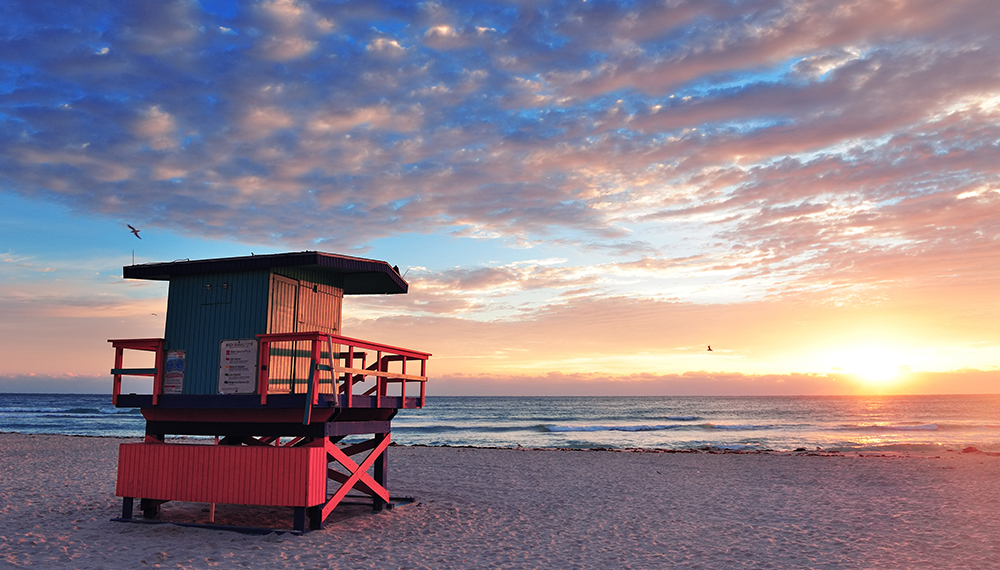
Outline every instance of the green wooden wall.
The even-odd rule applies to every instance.
[[[221,342],[228,339],[254,339],[256,335],[266,333],[268,320],[269,271],[222,273],[188,276],[175,276],[170,279],[165,334],[168,350],[186,350],[183,394],[215,394],[218,390],[219,351]]]
[[[219,357],[222,340],[256,339],[256,335],[272,332],[270,319],[271,271],[258,271],[206,274],[190,276],[174,276],[170,278],[165,332],[166,350],[185,350],[184,394],[214,394],[218,393]],[[342,276],[296,268],[275,269],[274,273],[301,281],[304,286],[313,283],[338,288],[335,299],[328,295],[321,296],[325,299],[321,304],[312,303],[312,312],[321,311],[322,315],[302,314],[308,329],[339,333],[343,280]]]

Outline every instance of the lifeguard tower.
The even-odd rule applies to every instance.
[[[109,340],[115,349],[113,403],[119,408],[139,408],[146,422],[145,442],[120,445],[116,495],[123,498],[122,519],[131,519],[136,498],[145,518],[155,517],[161,504],[171,501],[293,507],[294,530],[317,529],[352,489],[370,497],[377,511],[392,500],[386,487],[387,459],[392,419],[400,408],[421,408],[425,402],[426,362],[431,354],[341,335],[343,295],[406,293],[408,286],[396,269],[381,261],[308,251],[295,253],[124,266],[124,278],[169,281],[169,293],[164,338]],[[152,376],[152,394],[121,394],[122,376]],[[153,368],[125,368],[125,359],[133,351],[153,352]],[[215,444],[165,443],[166,435],[214,436]],[[371,435],[359,444],[338,445],[346,436]],[[357,462],[353,457],[368,452]]]

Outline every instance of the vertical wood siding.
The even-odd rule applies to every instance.
[[[169,444],[125,443],[120,445],[116,496],[126,497],[212,503],[283,506],[315,506],[325,502],[327,489],[327,471],[326,451],[322,448],[294,448],[263,446],[257,447]]]
[[[165,336],[168,350],[186,350],[186,356],[183,394],[215,394],[218,390],[219,351],[221,342],[228,339],[252,339],[267,332],[269,272],[260,271],[173,277],[170,281]]]
[[[340,334],[343,292],[342,288],[314,281],[319,277],[307,271],[284,271],[294,276],[274,274],[270,278],[269,325],[268,333],[300,332],[316,331],[333,334]],[[269,374],[269,392],[304,392],[308,381],[310,361],[309,343],[297,342],[281,342],[272,344]]]
[[[270,295],[268,324],[268,333],[275,333],[296,332],[297,313],[298,309],[298,281],[285,277],[272,274],[270,278]],[[278,392],[288,392],[294,390],[297,360],[286,356],[296,350],[296,342],[280,342],[272,344],[269,371],[269,391]]]
[[[214,394],[218,392],[218,373],[220,344],[223,340],[252,339],[263,333],[316,331],[340,334],[343,293],[342,278],[304,269],[283,269],[280,276],[267,271],[250,271],[171,277],[165,330],[166,350],[186,350],[183,394]],[[287,346],[272,347],[282,358],[273,359],[270,373],[275,382],[274,389],[278,392],[302,389],[308,377],[309,360],[308,356],[289,357],[298,347],[289,342]]]

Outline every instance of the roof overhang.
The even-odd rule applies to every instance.
[[[169,281],[171,277],[229,272],[272,270],[280,268],[299,268],[343,276],[345,294],[399,294],[407,292],[408,285],[394,268],[383,261],[312,251],[200,260],[188,260],[123,266],[123,277],[131,279],[164,280]]]

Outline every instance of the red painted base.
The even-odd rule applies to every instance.
[[[341,448],[326,438],[307,441],[299,438],[282,447],[268,444],[262,439],[251,445],[214,445],[164,444],[150,435],[145,443],[120,444],[116,495],[124,498],[122,520],[131,518],[133,500],[140,497],[145,516],[155,516],[159,504],[170,501],[295,507],[295,530],[304,531],[306,515],[310,520],[310,528],[320,528],[333,509],[354,489],[372,497],[373,507],[379,510],[391,499],[386,488],[386,452],[391,440],[388,433],[374,435],[373,439]],[[328,496],[327,481],[340,482],[340,488]],[[370,452],[362,461],[356,462],[350,456]],[[339,463],[347,473],[329,468],[331,462]],[[374,477],[367,472],[374,467]]]
[[[120,445],[116,496],[165,501],[174,500],[194,502],[303,507],[317,506],[326,502],[327,463],[325,449],[314,447],[231,446],[171,444],[127,443]]]

